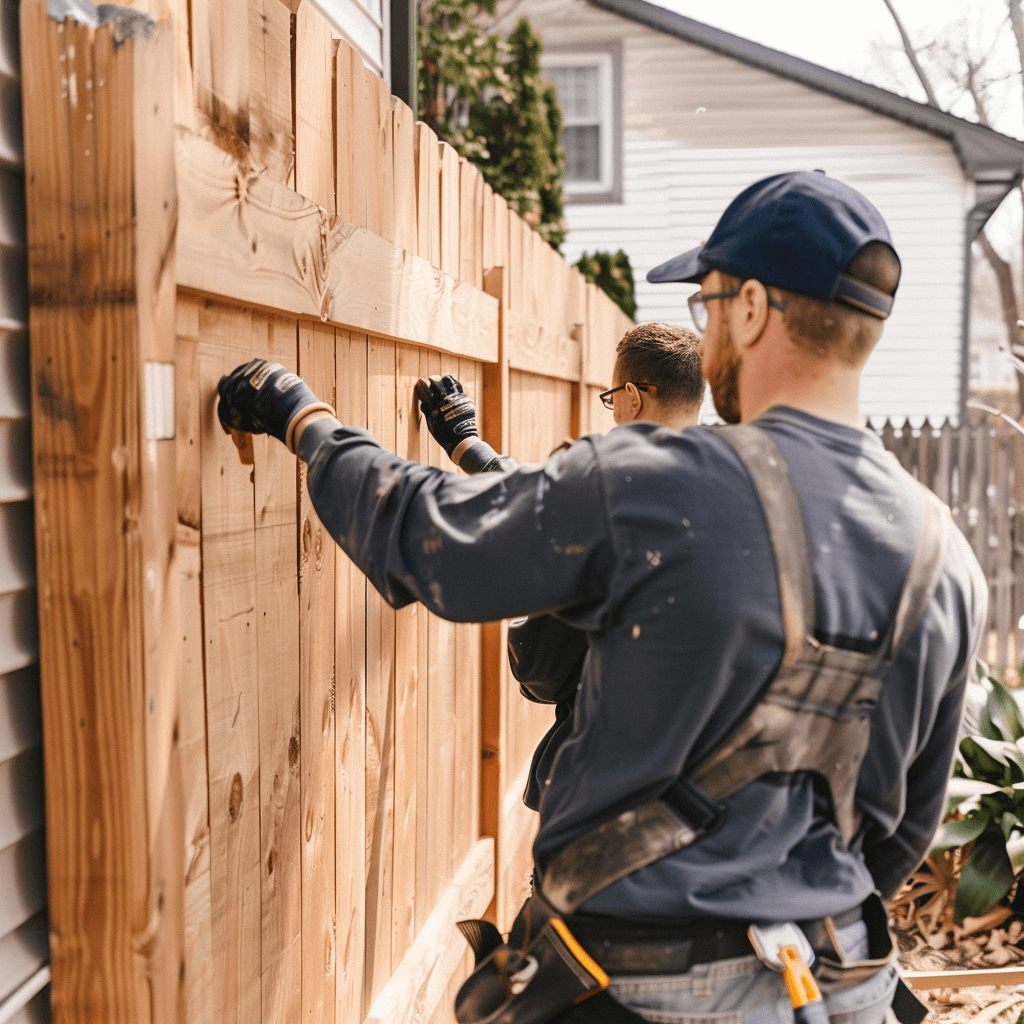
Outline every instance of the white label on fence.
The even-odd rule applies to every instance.
[[[146,362],[145,367],[145,399],[146,433],[147,440],[173,439],[175,435],[174,372],[174,363]]]

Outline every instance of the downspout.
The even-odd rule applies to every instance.
[[[970,360],[970,327],[972,300],[972,287],[973,269],[972,249],[973,241],[981,227],[974,229],[974,224],[978,217],[979,209],[977,205],[967,212],[965,219],[963,253],[964,263],[961,326],[961,356],[958,411],[958,422],[966,423],[966,413],[969,394]]]
[[[974,205],[966,214],[964,236],[964,290],[962,306],[959,417],[961,422],[965,422],[969,387],[971,287],[972,279],[972,243],[1009,192],[1020,184],[1024,173],[1019,166],[1005,167],[980,168],[972,175],[975,188]]]
[[[390,50],[391,90],[393,94],[407,104],[412,110],[414,119],[418,116],[417,104],[418,80],[416,37],[416,0],[390,0]]]

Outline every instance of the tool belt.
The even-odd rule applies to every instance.
[[[620,974],[608,943],[606,967],[592,935],[588,951],[569,928],[579,907],[616,881],[700,840],[724,818],[726,798],[766,774],[814,773],[827,785],[832,820],[847,847],[862,824],[853,796],[870,737],[870,720],[885,672],[917,628],[941,576],[948,537],[948,515],[938,499],[925,490],[922,530],[892,619],[874,654],[832,646],[814,637],[815,601],[812,561],[800,505],[785,460],[768,434],[752,425],[717,428],[745,466],[763,510],[777,570],[785,647],[781,664],[772,681],[731,736],[655,798],[623,812],[564,845],[545,862],[536,894],[527,904],[507,944],[486,921],[459,924],[477,955],[477,968],[461,989],[455,1007],[459,1024],[581,1024],[586,1020],[642,1020],[607,996],[607,970]],[[863,981],[896,958],[883,904],[876,896],[862,906],[871,948],[868,960],[853,963],[838,945],[836,921],[821,920],[829,942],[810,941],[822,949],[814,973],[824,993]],[[685,953],[685,938],[648,973],[681,973],[694,964],[754,951],[749,943],[729,945],[730,925],[714,921],[720,941],[698,926]],[[627,945],[636,964],[645,958],[639,927]],[[905,1011],[905,1024],[916,1024],[913,1012]],[[585,1006],[604,1017],[582,1016]]]

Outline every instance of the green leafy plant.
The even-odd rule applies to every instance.
[[[964,858],[955,897],[954,918],[957,924],[987,912],[1008,894],[1024,864],[1024,718],[1013,693],[989,673],[979,661],[978,674],[983,686],[975,686],[975,698],[969,701],[964,730],[948,791],[947,817],[936,834],[929,856],[962,847]]]
[[[418,4],[419,94],[420,116],[435,132],[480,169],[487,183],[557,250],[565,236],[561,179],[564,172],[564,154],[560,145],[562,118],[555,89],[541,74],[542,41],[527,19],[521,18],[507,40],[481,27],[486,17],[495,15],[495,0],[421,0]]]
[[[591,254],[584,253],[575,265],[587,280],[601,288],[631,320],[636,314],[636,305],[633,273],[628,255],[621,249],[614,253],[598,251]]]

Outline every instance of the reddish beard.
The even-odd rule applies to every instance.
[[[718,324],[718,335],[712,359],[705,368],[705,373],[712,395],[715,407],[720,417],[728,424],[739,423],[741,418],[740,410],[738,377],[741,359],[732,341],[728,324],[723,317]]]

